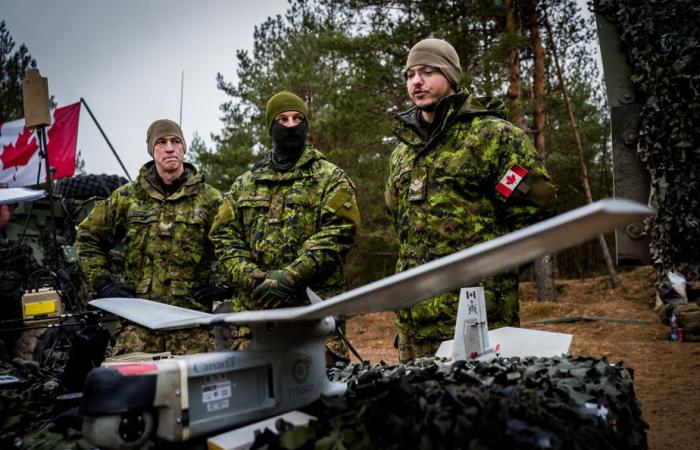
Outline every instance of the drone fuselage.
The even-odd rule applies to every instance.
[[[199,354],[145,363],[113,365],[92,371],[86,381],[83,433],[92,444],[107,448],[120,448],[137,447],[153,436],[166,441],[179,442],[253,422],[307,405],[323,395],[339,395],[345,391],[345,383],[331,383],[326,375],[324,338],[336,327],[332,317],[317,321],[259,324],[251,328],[253,338],[250,349],[245,351]]]

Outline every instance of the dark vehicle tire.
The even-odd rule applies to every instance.
[[[115,189],[128,182],[126,178],[118,175],[98,174],[90,174],[86,175],[77,175],[70,178],[65,178],[56,182],[55,187],[56,194],[69,198],[83,200],[95,197],[108,197]]]

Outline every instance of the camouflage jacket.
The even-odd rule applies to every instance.
[[[463,91],[455,95],[443,98],[436,107],[435,119],[429,135],[421,130],[418,111],[415,107],[397,116],[395,131],[400,143],[391,156],[385,195],[386,206],[398,236],[400,244],[397,273],[507,233],[536,221],[543,216],[544,208],[553,199],[554,188],[535,149],[523,131],[503,119],[505,108],[502,102],[490,98],[478,99]],[[397,325],[407,334],[420,337],[444,339],[450,337],[454,326],[458,295],[446,294],[421,303],[398,314]],[[530,188],[526,195],[517,190],[507,199],[498,194],[495,187],[514,163],[530,171],[525,179]],[[489,322],[516,325],[517,319],[517,291],[514,305],[509,305],[507,311],[495,311],[487,305]],[[505,280],[509,286],[518,285],[516,280]]]
[[[123,241],[125,248],[125,280],[135,288],[137,296],[189,308],[204,309],[191,298],[192,287],[208,283],[213,259],[213,248],[207,237],[221,202],[221,195],[218,190],[205,183],[203,178],[192,165],[185,163],[187,180],[174,192],[167,197],[149,176],[149,171],[154,164],[152,161],[143,166],[136,180],[115,190],[109,198],[97,203],[89,215],[79,226],[76,242],[80,266],[92,287],[100,278],[109,277],[108,252],[117,244]]]
[[[309,146],[290,170],[285,172],[277,172],[271,164],[271,153],[267,153],[256,162],[251,170],[238,177],[225,195],[210,237],[228,283],[239,288],[240,296],[234,300],[233,309],[255,309],[259,306],[252,304],[249,295],[267,271],[291,268],[298,274],[298,295],[290,300],[289,306],[309,303],[302,287],[308,286],[324,298],[337,293],[343,289],[342,259],[352,245],[360,220],[352,183],[342,170],[326,160],[324,155]]]

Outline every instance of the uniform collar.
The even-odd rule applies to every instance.
[[[158,200],[165,200],[167,201],[176,200],[185,196],[192,195],[196,192],[195,186],[204,181],[203,175],[199,174],[196,169],[192,164],[185,162],[184,164],[186,180],[175,192],[167,196],[161,190],[150,178],[149,173],[151,169],[155,165],[155,161],[150,161],[141,167],[138,178],[138,183],[148,195]]]
[[[284,172],[277,171],[274,167],[271,158],[271,152],[265,153],[252,167],[251,172],[254,179],[258,181],[268,181],[291,180],[311,176],[310,168],[313,162],[317,160],[326,160],[325,156],[319,151],[309,146],[307,146],[292,168]]]
[[[492,97],[477,97],[469,93],[465,88],[456,94],[444,97],[437,102],[435,113],[435,118],[428,135],[421,131],[421,127],[420,118],[420,110],[415,106],[404,112],[395,115],[394,133],[404,143],[414,146],[425,146],[437,136],[441,134],[454,121],[465,121],[479,115],[490,115],[502,118],[507,118],[507,110],[505,104],[499,99]]]

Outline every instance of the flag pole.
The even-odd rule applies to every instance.
[[[184,84],[184,70],[182,70],[181,75],[181,83],[180,102],[180,106],[179,125],[181,129],[182,127],[182,116],[183,104]]]
[[[56,231],[56,222],[54,206],[53,189],[53,181],[52,170],[49,163],[49,158],[46,131],[46,127],[42,125],[36,128],[36,132],[39,142],[39,148],[40,156],[44,159],[46,174],[46,181],[49,199],[50,214],[52,225],[51,229],[52,233],[53,258],[57,269],[59,266],[59,262],[58,247]]]
[[[80,101],[85,107],[100,132],[117,160],[129,181],[133,181],[131,177],[116,151],[107,137],[105,133],[89,107],[85,100],[81,96]]]

